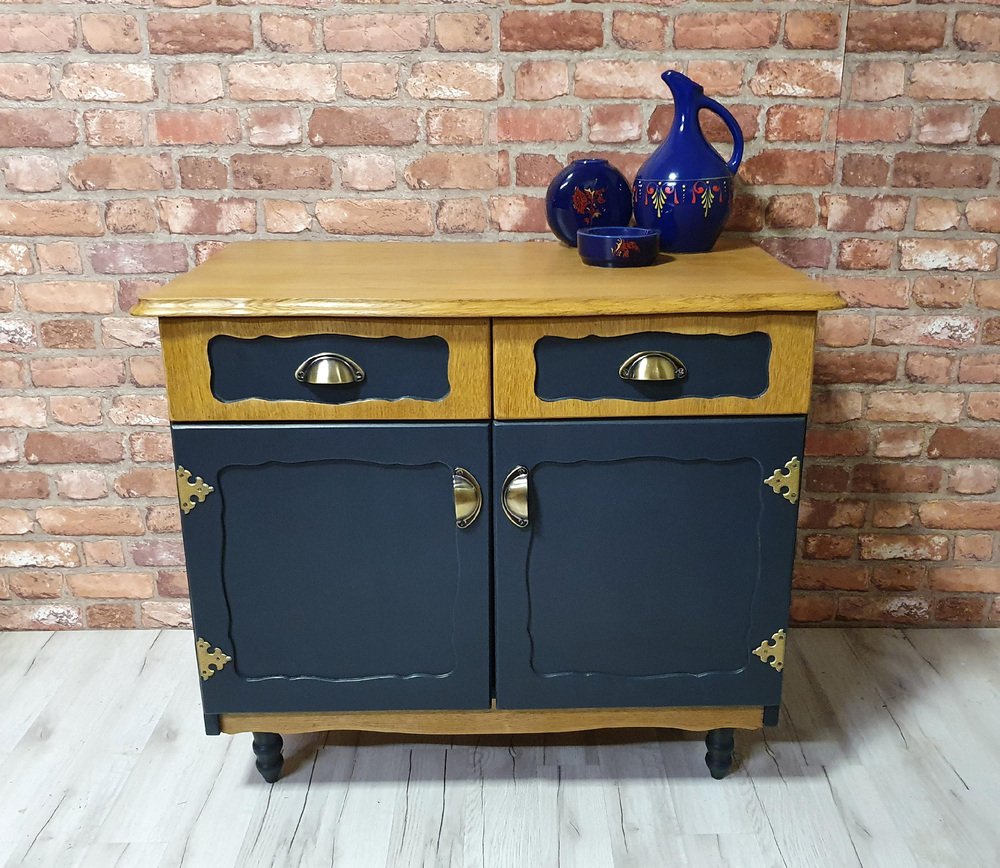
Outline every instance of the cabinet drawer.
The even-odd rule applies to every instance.
[[[436,419],[484,419],[490,416],[489,325],[487,320],[372,320],[256,318],[222,319],[187,318],[161,320],[163,351],[167,371],[170,415],[173,421],[278,421]]]
[[[494,372],[496,417],[500,419],[806,413],[809,401],[815,319],[814,313],[741,315],[497,320],[494,327]]]

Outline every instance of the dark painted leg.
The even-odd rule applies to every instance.
[[[265,732],[253,732],[253,750],[257,758],[256,763],[257,769],[266,782],[271,783],[277,782],[281,774],[283,763],[282,751],[283,741],[279,734]]]
[[[705,761],[711,775],[715,779],[721,779],[727,776],[733,763],[734,737],[732,728],[720,728],[709,731],[706,737],[707,752],[705,757]]]

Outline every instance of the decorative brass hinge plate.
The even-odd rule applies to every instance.
[[[217,647],[212,651],[210,643],[199,637],[196,643],[196,648],[199,668],[202,680],[207,680],[233,659]]]
[[[769,486],[777,494],[781,494],[785,499],[794,504],[797,502],[799,496],[801,463],[799,457],[792,457],[785,465],[784,471],[780,468],[776,469],[771,476],[764,480],[764,484]]]
[[[764,663],[769,663],[777,671],[782,671],[786,642],[786,634],[784,629],[781,629],[773,634],[770,640],[765,640],[756,648],[751,652],[756,656]]]
[[[201,477],[197,477],[191,482],[191,472],[179,465],[176,470],[178,495],[181,511],[187,515],[196,505],[195,501],[204,502],[207,496],[214,491],[214,487],[205,483]]]

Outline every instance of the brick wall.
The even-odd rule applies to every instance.
[[[414,236],[456,240],[545,238],[543,196],[548,179],[571,157],[607,153],[630,174],[668,130],[672,107],[657,74],[668,66],[685,70],[734,111],[749,140],[731,231],[750,234],[772,253],[837,286],[853,309],[821,319],[793,616],[798,622],[984,623],[999,622],[1000,280],[997,276],[1000,10],[994,2],[698,2],[349,4],[314,0],[134,0],[117,4],[1,1],[0,13],[0,427],[0,628],[172,626],[189,619],[155,324],[126,316],[138,290],[183,272],[234,239]],[[706,116],[709,136],[722,142],[722,126]]]

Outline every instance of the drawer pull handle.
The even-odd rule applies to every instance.
[[[504,513],[510,522],[520,528],[527,527],[529,522],[528,501],[528,470],[523,466],[516,466],[507,476],[503,484],[501,496],[501,505]]]
[[[622,379],[636,381],[670,381],[684,379],[687,375],[686,367],[680,359],[670,353],[654,351],[639,352],[627,359],[620,367],[619,374]]]
[[[456,526],[461,529],[469,527],[476,519],[480,513],[482,505],[482,494],[480,485],[474,476],[467,470],[457,466],[453,472],[453,489],[455,509]]]
[[[305,360],[295,371],[295,379],[300,382],[323,385],[350,385],[362,382],[365,378],[365,372],[358,364],[348,357],[334,353],[320,353]]]

